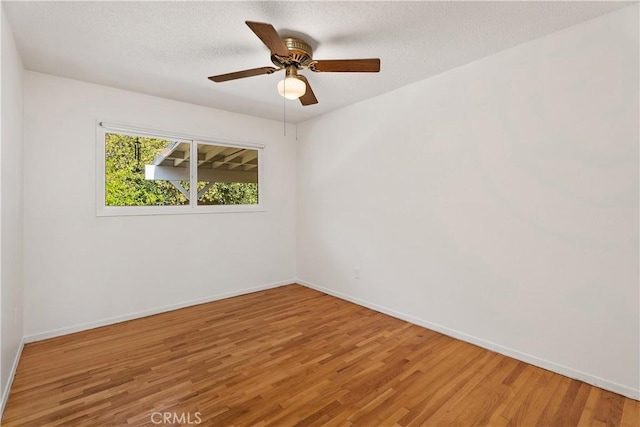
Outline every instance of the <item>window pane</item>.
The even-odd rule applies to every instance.
[[[189,143],[185,142],[162,139],[107,133],[105,139],[105,206],[176,206],[189,204]]]
[[[247,205],[258,204],[258,150],[235,147],[229,147],[206,144],[198,144],[198,205]]]

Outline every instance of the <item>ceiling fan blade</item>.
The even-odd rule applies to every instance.
[[[270,50],[272,53],[282,57],[290,57],[290,52],[275,29],[271,24],[251,21],[246,21],[246,23],[249,27],[261,40]]]
[[[298,75],[298,79],[299,79],[305,82],[306,86],[306,91],[304,95],[303,95],[299,98],[302,105],[304,106],[316,104],[318,103],[318,101],[314,94],[308,81],[304,76],[300,75]]]
[[[271,74],[279,69],[272,67],[260,67],[236,72],[213,76],[207,78],[215,82],[222,82],[249,77],[266,74]]]
[[[380,58],[372,58],[370,59],[358,59],[336,60],[320,60],[315,62],[311,67],[312,71],[319,72],[380,72]]]

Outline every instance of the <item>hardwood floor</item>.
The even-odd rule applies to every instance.
[[[427,426],[478,425],[503,426],[639,426],[640,403],[624,397],[323,294],[297,285],[291,285],[25,345],[2,422],[2,426],[121,426],[186,425],[225,426],[274,425],[380,426],[405,425]]]

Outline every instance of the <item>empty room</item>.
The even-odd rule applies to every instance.
[[[163,1],[1,1],[0,280],[0,414],[2,426],[512,426],[640,426],[640,10],[638,2],[491,1]]]

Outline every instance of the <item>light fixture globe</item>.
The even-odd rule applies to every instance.
[[[278,93],[282,96],[288,99],[293,100],[297,99],[305,94],[306,90],[306,84],[302,81],[295,77],[287,77],[280,81],[277,86]]]
[[[279,94],[284,97],[288,99],[293,100],[297,99],[304,95],[306,91],[306,83],[302,80],[298,78],[297,71],[295,67],[291,66],[286,68],[286,77],[278,83],[277,88]]]

